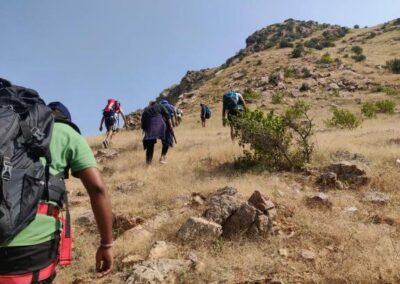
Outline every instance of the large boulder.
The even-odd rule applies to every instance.
[[[257,215],[257,209],[253,206],[246,202],[227,220],[223,227],[223,236],[227,238],[231,238],[235,236],[241,236],[245,234],[254,223]]]
[[[113,159],[119,156],[120,152],[119,149],[111,148],[109,149],[102,149],[98,150],[95,154],[96,161],[99,163],[100,163],[107,160]]]
[[[125,284],[149,284],[172,283],[177,283],[177,279],[181,274],[190,269],[192,263],[188,260],[172,259],[161,259],[157,260],[153,260],[147,261],[134,265],[130,274]]]
[[[177,237],[183,241],[192,240],[199,240],[197,239],[206,240],[214,240],[222,235],[222,226],[212,221],[207,220],[203,218],[191,217],[186,222],[186,223],[181,226],[177,233]]]
[[[365,165],[356,162],[342,161],[339,162],[335,162],[328,166],[323,169],[323,173],[331,172],[337,174],[337,179],[351,185],[365,185],[369,183],[371,179],[370,169]]]
[[[240,196],[235,188],[231,187],[225,187],[212,194],[207,198],[206,202],[207,208],[203,215],[204,218],[222,225],[241,205]]]
[[[248,201],[249,203],[273,220],[276,218],[277,214],[274,203],[270,200],[264,196],[258,191],[255,191],[251,196]]]

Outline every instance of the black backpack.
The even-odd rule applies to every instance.
[[[51,111],[45,104],[36,91],[22,87],[6,84],[0,84],[0,202],[0,244],[4,244],[13,238],[35,218],[39,201],[43,196],[47,189],[49,177],[49,165],[51,161],[50,149],[49,149],[54,120]],[[40,158],[45,158],[47,165],[43,165]]]

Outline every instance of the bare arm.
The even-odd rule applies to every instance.
[[[96,220],[101,239],[101,244],[106,245],[104,246],[100,245],[96,254],[96,267],[97,271],[102,272],[102,276],[103,276],[111,272],[113,264],[112,249],[112,244],[113,240],[112,235],[112,216],[111,201],[107,192],[105,185],[97,168],[88,168],[74,173],[74,176],[80,178],[89,195],[92,209]]]
[[[124,127],[127,128],[127,122],[126,117],[121,107],[120,112],[120,113],[123,119],[124,123]]]

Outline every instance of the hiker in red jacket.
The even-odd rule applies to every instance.
[[[124,121],[124,126],[127,127],[126,118],[126,117],[121,107],[121,106],[120,102],[114,99],[109,99],[107,104],[103,111],[103,115],[100,124],[99,130],[102,131],[103,129],[103,123],[105,124],[107,132],[106,133],[106,138],[103,142],[103,146],[104,148],[108,148],[111,142],[113,135],[117,130],[117,122],[119,118],[120,113]]]
[[[58,264],[67,265],[71,262],[72,236],[66,191],[64,179],[68,177],[69,170],[76,177],[81,180],[89,195],[93,212],[97,223],[100,236],[95,262],[97,271],[104,275],[110,273],[113,265],[112,247],[113,243],[112,234],[112,217],[111,204],[105,185],[97,168],[93,154],[85,139],[80,135],[78,127],[71,122],[71,116],[67,108],[59,102],[50,103],[49,108],[44,108],[44,104],[35,91],[2,83],[0,78],[0,101],[2,106],[11,102],[8,98],[17,92],[21,99],[30,99],[32,94],[36,100],[39,110],[38,120],[46,121],[46,125],[52,126],[52,130],[43,132],[37,128],[31,134],[38,141],[49,138],[49,151],[51,155],[51,164],[46,163],[46,182],[37,181],[24,177],[24,183],[19,185],[18,181],[12,178],[11,173],[16,174],[22,169],[13,170],[13,167],[20,167],[16,160],[9,169],[3,167],[2,173],[8,170],[10,175],[2,176],[4,187],[4,180],[9,182],[8,186],[17,188],[21,185],[31,190],[29,200],[26,196],[19,197],[30,204],[20,203],[20,214],[32,209],[33,215],[16,234],[6,238],[5,242],[0,243],[0,284],[43,284],[52,283],[56,275],[56,268]],[[30,158],[24,158],[23,154],[26,150],[20,147],[17,151],[21,152],[20,159],[25,159],[28,163]],[[42,184],[43,192],[37,191],[40,200],[31,199]],[[7,220],[0,213],[0,228]],[[35,159],[35,167],[40,170],[40,160]],[[66,209],[65,218],[60,217],[62,208]],[[7,231],[2,230],[2,236],[7,235]],[[52,125],[52,114],[56,122]],[[33,131],[26,128],[22,131]],[[11,200],[12,196],[5,197]]]

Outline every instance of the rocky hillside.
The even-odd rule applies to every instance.
[[[89,138],[113,201],[116,272],[104,279],[94,280],[93,261],[98,240],[94,218],[90,211],[88,197],[77,180],[69,180],[71,206],[75,230],[74,265],[57,273],[59,283],[290,283],[400,283],[400,256],[400,194],[398,188],[400,157],[400,130],[398,126],[400,117],[400,88],[397,61],[387,62],[400,57],[400,19],[374,27],[349,29],[337,26],[290,20],[263,29],[248,37],[246,48],[218,68],[189,72],[179,84],[165,90],[160,96],[174,100],[185,112],[184,122],[176,129],[178,144],[168,153],[166,165],[156,163],[146,168],[140,131],[118,132],[111,150],[100,150],[102,137]],[[311,162],[301,172],[249,171],[236,166],[235,160],[243,155],[243,148],[230,141],[229,129],[221,126],[220,114],[222,93],[231,88],[241,91],[251,108],[280,113],[301,100],[310,105],[310,117],[315,126],[313,135],[314,151]],[[209,103],[214,115],[203,129],[198,120],[199,102]],[[354,119],[354,124],[347,128],[339,124],[334,127],[327,122],[338,109],[348,111],[355,116],[339,116],[336,121]],[[141,118],[138,111],[134,119]],[[159,142],[156,151],[159,156]]]

